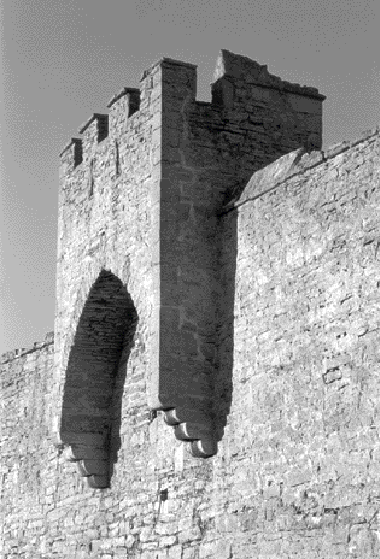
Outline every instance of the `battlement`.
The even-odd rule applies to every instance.
[[[307,135],[312,137],[310,148],[318,149],[321,145],[321,104],[325,97],[314,88],[288,82],[268,72],[268,67],[246,57],[232,53],[222,48],[218,57],[211,87],[212,102],[196,101],[197,89],[197,65],[163,57],[142,73],[139,88],[125,87],[113,96],[107,105],[110,114],[94,114],[79,129],[79,133],[83,135],[81,144],[79,138],[73,138],[60,154],[62,162],[66,165],[65,172],[73,171],[83,162],[87,163],[91,160],[95,147],[109,136],[111,141],[119,142],[118,137],[125,132],[132,133],[138,131],[145,117],[144,114],[152,101],[169,92],[171,88],[178,88],[182,75],[186,80],[187,109],[201,107],[214,113],[214,118],[220,118],[220,111],[227,112],[231,121],[243,111],[250,115],[250,124],[257,128],[260,124],[268,128],[269,123],[269,115],[262,121],[258,115],[264,104],[272,104],[273,115],[270,115],[278,138],[278,130],[295,126],[299,135],[305,125],[314,130]],[[154,128],[160,128],[159,120],[160,105],[155,103],[153,110],[156,114]],[[201,127],[203,115],[198,113],[198,122]],[[284,114],[284,106],[291,114]],[[215,127],[220,130],[219,122]]]

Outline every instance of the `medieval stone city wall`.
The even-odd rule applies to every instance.
[[[196,67],[166,59],[143,74],[140,91],[126,88],[111,100],[109,118],[96,114],[81,128],[82,140],[73,139],[61,154],[56,331],[31,349],[5,353],[1,360],[0,422],[0,558],[157,559],[346,558],[371,559],[379,554],[378,435],[379,322],[380,290],[379,262],[380,232],[379,219],[380,129],[321,153],[321,97],[316,90],[280,81],[254,62],[224,51],[218,60],[211,103],[196,102]],[[209,457],[200,457],[167,420],[187,412],[186,429],[196,428],[188,418],[198,414],[206,422],[210,404],[216,431]],[[198,438],[207,451],[208,426],[202,425]]]
[[[225,451],[231,474],[225,479],[234,489],[236,528],[231,540],[240,541],[258,557],[376,557],[379,552],[379,525],[378,458],[380,450],[379,429],[379,385],[380,228],[379,224],[380,132],[378,127],[359,141],[338,146],[327,151],[303,154],[301,150],[291,153],[254,175],[241,196],[222,216],[225,238],[223,245],[224,297],[227,302],[234,287],[233,315],[225,314],[221,332],[219,378],[218,386],[227,393],[232,390],[227,424],[221,446]],[[242,528],[248,510],[249,530]],[[233,365],[232,382],[229,377],[231,352]],[[237,556],[248,557],[249,553],[238,551]],[[230,258],[235,246],[236,260]]]
[[[53,335],[51,331],[44,342],[34,344],[34,348],[22,349],[6,353],[1,356],[0,403],[0,451],[1,455],[0,470],[0,557],[14,557],[32,555],[37,548],[39,554],[46,522],[44,511],[49,507],[54,507],[57,476],[56,450],[49,435],[51,431],[47,416],[51,387],[53,364]]]

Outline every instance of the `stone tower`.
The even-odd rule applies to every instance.
[[[196,100],[197,75],[195,65],[164,58],[142,74],[140,89],[125,88],[108,102],[109,114],[94,114],[80,129],[81,138],[73,138],[61,153],[60,176],[56,312],[55,323],[55,363],[51,415],[58,445],[64,448],[69,459],[77,461],[81,472],[93,487],[107,487],[120,443],[122,418],[130,402],[148,404],[154,417],[155,410],[164,410],[167,423],[174,426],[176,438],[191,441],[193,455],[206,458],[215,454],[223,431],[222,394],[218,377],[226,301],[222,297],[223,268],[220,258],[220,236],[219,213],[232,200],[236,200],[253,172],[297,148],[321,149],[323,95],[315,89],[285,82],[269,73],[267,67],[223,49],[219,56],[213,82],[211,103]],[[129,380],[129,394],[123,393],[126,376]]]

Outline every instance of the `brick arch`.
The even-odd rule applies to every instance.
[[[119,365],[127,361],[133,341],[137,320],[136,309],[130,296],[122,281],[110,271],[102,270],[90,289],[82,310],[71,347],[65,377],[60,436],[64,445],[72,447],[68,459],[78,462],[80,474],[88,478],[90,487],[109,487],[112,470],[112,460],[117,454],[114,447],[114,441],[120,441],[118,430],[120,426],[116,418],[121,418],[121,411],[113,408],[121,403],[122,399],[115,392],[124,388],[117,380],[121,373]]]

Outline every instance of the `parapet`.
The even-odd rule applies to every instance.
[[[261,65],[254,61],[244,56],[235,54],[223,48],[219,54],[213,78],[214,82],[222,78],[232,79],[243,79],[248,83],[260,85],[260,86],[289,92],[321,100],[321,101],[327,98],[318,92],[318,89],[284,81],[280,78],[269,73],[266,65]]]
[[[157,113],[153,126],[156,130],[161,126],[159,113],[161,105],[158,98],[163,95],[169,99],[169,105],[176,104],[185,95],[187,108],[196,101],[197,89],[197,65],[168,58],[162,58],[142,73],[139,88],[125,87],[113,96],[107,105],[110,115],[95,113],[78,129],[83,138],[73,138],[60,155],[66,157],[62,162],[69,165],[64,173],[74,169],[83,162],[87,162],[92,158],[94,146],[100,143],[108,136],[116,141],[128,130],[137,129],[140,116],[144,119],[147,111]],[[322,101],[326,98],[315,88],[291,83],[269,73],[267,66],[222,48],[219,54],[211,86],[212,100],[208,105],[215,111],[224,110],[236,112],[252,111],[252,107],[263,102],[268,106],[274,105],[273,119],[282,113],[286,122],[297,120],[297,129],[306,128],[317,137],[311,147],[317,150],[321,145],[321,127]],[[276,128],[283,127],[284,123],[280,123]],[[172,95],[175,90],[178,97]],[[293,117],[288,117],[291,112]]]
[[[125,87],[113,96],[106,106],[111,112],[107,114],[94,113],[78,130],[83,138],[72,138],[60,154],[63,163],[68,164],[68,168],[74,169],[84,161],[87,162],[91,159],[94,146],[100,143],[109,135],[113,138],[123,133],[131,118],[135,115],[138,120],[141,109],[145,110],[151,101],[152,90],[159,85],[159,68],[165,67],[165,77],[163,87],[168,87],[172,82],[179,86],[181,82],[181,76],[186,78],[183,83],[190,79],[192,94],[195,101],[197,83],[196,66],[188,63],[167,58],[163,58],[144,71],[141,77],[139,88]],[[156,89],[158,95],[160,87]]]

